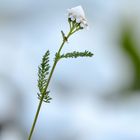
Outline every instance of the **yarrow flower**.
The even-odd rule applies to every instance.
[[[39,92],[37,93],[39,101],[39,104],[34,119],[29,135],[28,140],[31,140],[32,138],[33,133],[37,122],[41,107],[43,102],[50,103],[51,99],[52,99],[50,96],[50,91],[48,90],[50,82],[56,66],[61,59],[77,58],[82,57],[92,57],[93,55],[93,53],[86,50],[83,52],[75,51],[62,54],[62,50],[66,42],[67,44],[68,40],[70,37],[71,36],[78,31],[83,29],[88,26],[84,11],[82,7],[83,6],[79,6],[69,9],[68,10],[68,16],[69,30],[67,34],[65,35],[66,34],[62,31],[61,30],[63,40],[58,50],[55,55],[54,60],[54,62],[52,68],[49,64],[50,56],[50,52],[48,49],[42,59],[42,61],[38,68],[38,86]]]
[[[70,9],[68,9],[68,16],[69,20],[70,20],[74,22],[74,21],[79,24],[81,28],[84,28],[88,26],[86,17],[85,16],[84,10],[83,10],[82,6],[78,6]]]

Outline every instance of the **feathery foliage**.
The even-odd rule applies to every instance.
[[[94,54],[90,52],[85,50],[84,52],[76,52],[76,51],[69,53],[63,54],[59,57],[62,58],[71,58],[84,57],[92,57],[93,55]]]
[[[42,98],[42,94],[43,96],[44,94],[43,101],[49,103],[51,99],[49,96],[49,91],[45,91],[45,87],[47,83],[48,79],[47,80],[47,76],[49,73],[49,67],[50,69],[49,62],[49,57],[50,53],[49,50],[48,50],[43,57],[42,60],[41,64],[38,68],[38,86],[40,93],[38,93],[38,98],[41,99]]]

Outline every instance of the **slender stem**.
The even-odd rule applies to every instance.
[[[48,81],[45,88],[40,100],[37,110],[34,120],[32,125],[28,139],[29,140],[31,140],[35,127],[39,114],[43,101],[44,97],[48,87],[53,74],[55,68],[58,61],[59,60],[55,59],[54,62],[53,66],[50,72],[50,74],[48,78]],[[58,51],[58,55],[60,55],[62,49],[66,41],[64,38],[63,41]],[[70,29],[70,31],[66,37],[68,39],[70,36],[72,32],[72,29]]]
[[[38,117],[41,107],[43,100],[44,97],[42,96],[39,103],[35,117],[32,125],[28,139],[29,140],[31,140],[32,135],[37,121]]]

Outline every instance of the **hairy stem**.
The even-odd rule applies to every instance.
[[[48,81],[45,88],[40,100],[36,113],[32,126],[30,132],[28,139],[29,140],[31,140],[35,127],[39,114],[43,101],[45,94],[49,85],[51,79],[56,66],[58,61],[59,61],[59,59],[55,59],[54,62],[53,66],[50,72],[48,79]],[[59,49],[57,55],[58,53],[58,57],[59,56],[63,47],[67,40],[64,39],[63,40],[63,41]],[[74,29],[71,28],[67,36],[66,37],[67,39],[71,36],[69,35],[72,35],[72,30]]]

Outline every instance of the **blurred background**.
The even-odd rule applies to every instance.
[[[57,51],[62,39],[60,31],[68,32],[67,13],[66,9],[80,5],[84,7],[89,24],[89,30],[84,30],[76,34],[70,38],[69,43],[65,45],[63,52],[69,52],[74,50],[79,51],[89,50],[93,52],[94,56],[89,59],[85,58],[64,60],[60,62],[57,66],[49,88],[51,92],[50,94],[53,99],[50,104],[43,104],[32,140],[140,140],[140,51],[140,0],[134,0],[76,0],[59,1],[53,0],[0,0],[0,140],[26,140],[29,133],[38,104],[37,93],[37,76],[38,66],[45,51],[49,49],[51,52],[51,66],[55,52]]]

